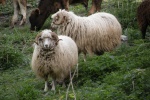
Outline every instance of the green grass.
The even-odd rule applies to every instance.
[[[106,0],[109,2],[103,1],[102,6],[102,11],[108,12],[113,14],[117,17],[123,28],[123,34],[127,35],[129,39],[128,43],[123,43],[122,45],[112,52],[106,53],[101,56],[97,56],[87,57],[87,62],[83,61],[82,55],[80,55],[79,60],[79,70],[78,77],[75,76],[73,82],[74,88],[76,95],[77,100],[150,100],[150,76],[150,46],[149,29],[147,32],[147,39],[143,40],[141,38],[141,34],[138,28],[136,20],[136,9],[140,2],[135,2],[135,0]],[[32,45],[36,36],[37,32],[30,33],[29,29],[30,25],[28,24],[22,27],[15,27],[14,29],[10,29],[9,26],[10,19],[13,13],[11,8],[6,5],[4,7],[0,7],[1,9],[0,11],[10,11],[11,13],[8,17],[10,18],[4,23],[0,23],[1,27],[0,28],[0,100],[65,100],[67,88],[64,88],[59,85],[57,85],[55,92],[50,90],[46,93],[43,91],[44,87],[44,80],[37,78],[31,69],[30,64],[33,51]],[[87,13],[84,7],[80,4],[75,6],[71,6],[70,9],[76,13],[82,16],[86,16]],[[71,87],[68,94],[68,100],[74,100],[74,95]],[[42,29],[49,28],[51,19],[49,17],[44,25]],[[34,7],[36,6],[35,1],[28,0]]]

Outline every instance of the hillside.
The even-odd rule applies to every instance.
[[[81,54],[79,58],[79,64],[78,77],[76,76],[74,77],[73,82],[74,90],[76,95],[75,96],[71,87],[68,92],[68,100],[74,100],[75,98],[78,100],[150,100],[150,29],[147,30],[146,39],[141,39],[141,34],[138,27],[136,17],[136,10],[139,4],[140,4],[140,0],[104,0],[102,3],[102,11],[110,13],[116,16],[121,24],[123,29],[123,34],[128,36],[128,42],[124,43],[112,52],[107,52],[100,56],[88,56],[86,62],[84,62]],[[65,100],[66,96],[67,88],[62,87],[58,84],[55,92],[50,90],[45,94],[43,90],[44,86],[44,81],[38,78],[36,78],[35,74],[31,71],[30,63],[33,51],[33,47],[32,45],[36,36],[38,32],[29,32],[30,25],[28,21],[26,25],[22,26],[16,26],[13,30],[9,27],[13,11],[12,6],[13,8],[12,2],[7,0],[8,1],[5,6],[0,5],[0,100]],[[70,10],[74,11],[76,15],[87,16],[87,12],[81,4],[70,6]],[[28,17],[32,9],[36,8],[36,0],[26,0],[33,6],[28,9]],[[49,28],[50,26],[51,18],[49,17],[45,23],[42,29]],[[88,3],[91,4],[91,0]],[[91,5],[87,8],[89,9]],[[51,82],[51,79],[48,81]]]

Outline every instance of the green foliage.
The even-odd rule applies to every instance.
[[[130,28],[137,28],[136,14],[136,10],[139,4],[140,3],[135,1],[137,0],[109,0],[109,1],[105,3],[104,1],[103,4],[105,5],[101,6],[105,8],[101,10],[107,12],[114,14],[118,19],[121,24],[123,29]]]
[[[128,36],[129,43],[131,40],[131,42],[135,39],[141,39],[141,35],[139,31],[140,30],[137,30],[132,28],[128,28],[124,30],[123,33],[127,36]]]
[[[20,88],[17,92],[17,98],[20,100],[33,100],[37,99],[39,95],[39,91],[38,91],[33,87],[35,86],[27,83],[26,82],[26,86],[25,84],[22,86]]]
[[[135,2],[138,0],[103,0],[101,12],[102,11],[108,12],[113,14],[117,17],[123,28],[123,34],[127,35],[129,40],[127,43],[122,43],[117,49],[112,52],[107,52],[100,56],[87,56],[86,62],[83,61],[82,55],[79,56],[79,64],[78,77],[74,76],[73,83],[77,100],[149,100],[150,98],[150,64],[150,42],[149,38],[142,40],[141,38],[141,34],[137,26],[136,17],[136,9],[140,2]],[[56,91],[54,92],[50,90],[45,93],[43,92],[44,86],[44,80],[38,79],[35,75],[31,70],[30,63],[33,50],[32,44],[33,44],[37,32],[31,33],[29,29],[29,23],[22,27],[11,29],[8,28],[9,23],[10,19],[9,18],[5,21],[1,21],[0,24],[3,27],[0,27],[0,89],[0,100],[65,100],[66,96],[66,88],[63,88],[59,85],[56,86]],[[75,6],[71,6],[70,9],[78,15],[84,16],[88,15],[85,9],[81,4]],[[13,13],[13,9],[11,9],[12,6],[5,5],[5,6],[0,7],[0,12],[10,12],[11,16]],[[71,87],[68,94],[68,100],[74,100],[75,97],[73,93]],[[44,25],[42,29],[49,28],[51,20],[52,19],[48,18]],[[37,6],[36,1],[28,0],[28,3],[33,5],[33,9]],[[12,5],[11,0],[7,4]],[[89,4],[91,4],[91,0],[89,0]]]
[[[6,69],[15,67],[24,66],[24,65],[29,63],[29,59],[25,59],[25,54],[28,53],[32,51],[32,46],[31,42],[34,40],[31,40],[33,38],[29,35],[31,34],[25,34],[27,35],[23,36],[20,29],[20,32],[16,31],[16,30],[15,28],[13,32],[13,29],[11,32],[8,30],[4,30],[4,34],[0,34],[0,49],[1,47],[0,54],[0,70],[6,70]],[[29,38],[30,40],[28,40]]]
[[[84,80],[90,80],[95,81],[100,80],[113,71],[115,71],[119,70],[119,64],[117,58],[114,56],[112,56],[106,53],[105,55],[101,57],[95,56],[91,58],[91,57],[87,59],[87,62],[80,62],[79,65],[79,77],[76,79],[79,81],[76,81],[80,84],[82,84],[86,81]],[[86,76],[85,78],[81,78],[85,76]]]
[[[0,55],[0,63],[1,61],[0,65],[0,69],[2,70],[6,70],[6,69],[18,66],[23,62],[23,56],[21,52],[10,46],[1,46]]]
[[[149,68],[147,69],[136,69],[129,71],[131,72],[126,73],[125,77],[124,78],[121,83],[122,83],[121,86],[121,87],[125,92],[127,95],[133,94],[139,98],[139,99],[143,99],[148,100],[150,95],[149,96],[150,82],[149,74],[150,76],[149,72],[150,70]]]

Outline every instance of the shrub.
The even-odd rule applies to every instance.
[[[83,82],[84,84],[86,80],[90,80],[95,81],[103,79],[104,77],[113,71],[115,71],[119,70],[119,64],[117,58],[114,56],[109,55],[109,54],[106,53],[102,56],[95,56],[87,58],[87,62],[80,62],[79,65],[79,77],[77,78],[78,82],[76,83],[80,83],[78,84],[83,85]]]
[[[36,90],[35,90],[34,86],[30,84],[25,84],[27,85],[23,84],[25,86],[20,87],[20,88],[17,92],[17,96],[19,100],[34,100],[38,98],[39,94],[40,93]]]
[[[137,7],[139,4],[139,2],[137,2],[134,0],[107,0],[109,1],[105,3],[105,1],[103,1],[104,7],[101,8],[103,8],[102,11],[104,11],[109,12],[113,14],[117,17],[123,28],[123,29],[130,28],[128,27],[132,28],[136,28],[138,27],[136,19],[136,11]]]
[[[122,79],[122,83],[121,87],[126,94],[129,95],[134,95],[140,99],[141,100],[148,100],[150,97],[150,90],[149,92],[150,88],[150,77],[149,79],[150,72],[149,74],[150,70],[149,68],[146,69],[136,69],[132,70],[126,74],[123,80]]]
[[[1,46],[0,55],[0,63],[1,61],[0,66],[0,70],[6,70],[6,69],[18,66],[22,63],[23,63],[23,54],[18,50],[9,45],[7,46],[3,46],[5,45]]]

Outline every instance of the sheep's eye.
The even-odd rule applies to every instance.
[[[57,21],[59,18],[57,15],[55,19]]]
[[[51,41],[52,40],[56,40],[56,37],[52,35]]]
[[[54,38],[53,34],[51,39],[54,40],[55,36]]]
[[[42,41],[44,39],[40,38],[39,37],[39,41]]]

